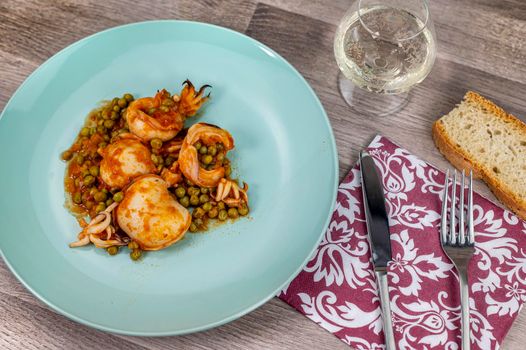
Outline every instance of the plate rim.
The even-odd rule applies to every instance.
[[[37,292],[24,280],[6,257],[0,245],[0,255],[11,272],[24,287],[35,297],[56,312],[76,322],[101,331],[123,335],[147,337],[174,336],[189,334],[208,330],[231,322],[253,311],[266,303],[271,299],[297,276],[312,257],[328,227],[335,207],[339,183],[339,164],[338,153],[332,125],[323,105],[311,86],[299,71],[287,60],[273,49],[244,33],[222,26],[204,22],[187,20],[167,19],[160,20],[149,20],[129,23],[107,28],[82,38],[64,47],[40,64],[34,71],[29,74],[11,96],[0,114],[0,127],[8,109],[22,89],[31,82],[44,66],[57,59],[58,57],[84,43],[108,32],[125,29],[131,27],[146,25],[153,25],[166,23],[185,24],[208,27],[214,30],[225,31],[244,40],[248,40],[268,53],[272,53],[274,57],[283,62],[300,80],[307,88],[321,111],[329,130],[332,158],[334,165],[333,188],[330,209],[316,243],[302,263],[291,276],[274,291],[257,302],[217,321],[194,327],[167,331],[131,331],[121,328],[102,325],[82,318],[49,301]]]

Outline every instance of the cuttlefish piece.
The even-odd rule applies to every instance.
[[[128,134],[121,137],[99,152],[103,158],[100,165],[100,175],[103,181],[109,186],[115,188],[122,188],[129,184],[131,180],[141,175],[155,172],[156,168],[151,158],[151,154],[150,150],[132,135]]]
[[[161,90],[153,97],[148,97],[140,98],[132,102],[128,107],[126,111],[125,117],[131,132],[144,141],[148,141],[157,138],[163,141],[169,140],[176,136],[179,131],[183,128],[185,116],[178,112],[177,108],[170,95],[166,90]],[[159,109],[164,101],[169,101],[173,103],[171,106],[164,106],[164,109]],[[156,111],[151,115],[146,113],[151,110]]]
[[[191,223],[191,214],[175,200],[168,190],[169,184],[157,175],[145,175],[136,179],[125,191],[124,199],[120,203],[116,210],[117,221],[120,228],[144,250],[157,250],[165,248],[181,239],[187,231]]]
[[[197,149],[195,148],[194,144],[199,141],[206,145],[217,143],[222,143],[226,152],[234,148],[234,141],[229,132],[216,126],[203,123],[199,123],[190,127],[186,136],[183,141],[178,160],[179,167],[184,176],[194,184],[204,187],[216,187],[224,176],[225,172],[225,168],[221,166],[208,170],[201,167],[199,162]]]

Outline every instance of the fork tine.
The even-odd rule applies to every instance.
[[[465,172],[466,171],[462,170],[461,183],[460,189],[459,210],[459,231],[458,242],[460,246],[464,245],[466,241],[465,232],[465,225],[464,227],[465,221],[464,203],[465,181]]]
[[[466,242],[470,245],[474,245],[475,241],[474,233],[473,212],[473,172],[471,169],[470,174],[469,180],[468,195],[468,204],[467,213],[468,219],[467,217],[468,223],[468,242]]]
[[[457,241],[456,232],[456,218],[455,214],[456,208],[456,194],[457,174],[456,169],[455,169],[453,177],[453,183],[451,195],[450,218],[450,226],[448,243],[452,245],[456,245]]]
[[[445,179],[443,194],[442,199],[441,223],[440,230],[440,235],[442,245],[447,243],[447,209],[448,195],[449,173],[449,168],[446,172]]]

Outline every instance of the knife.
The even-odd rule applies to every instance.
[[[360,153],[360,164],[362,180],[362,187],[364,203],[364,212],[366,221],[369,243],[371,247],[373,262],[378,288],[382,310],[383,326],[386,346],[388,350],[396,350],[394,341],[389,300],[387,274],[387,268],[388,262],[392,260],[391,249],[390,234],[382,184],[373,159],[365,150]]]

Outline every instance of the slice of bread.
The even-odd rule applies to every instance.
[[[435,122],[433,126],[433,137],[440,152],[458,169],[473,170],[474,177],[480,178],[487,183],[496,196],[500,200],[521,218],[526,220],[526,124],[478,94],[470,91],[464,96],[464,100],[452,111]]]

